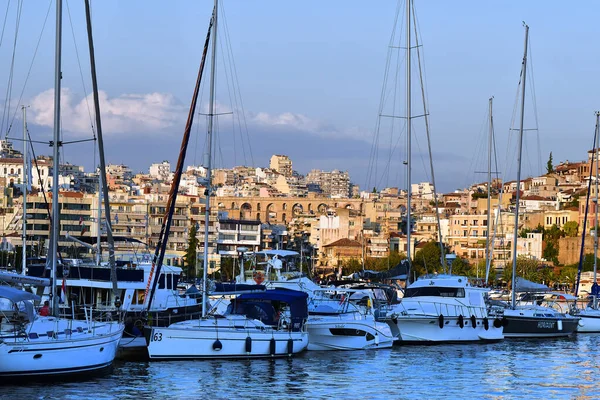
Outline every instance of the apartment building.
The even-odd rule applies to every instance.
[[[329,172],[313,169],[306,175],[306,184],[318,184],[322,192],[325,196],[337,198],[348,198],[350,195],[350,177],[347,171],[343,172],[335,170]]]
[[[291,159],[285,155],[273,155],[270,160],[269,168],[273,170],[286,177],[291,177],[293,172]]]

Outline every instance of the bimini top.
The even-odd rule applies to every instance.
[[[534,282],[521,277],[517,277],[515,283],[515,292],[549,292],[550,288],[546,285]]]
[[[5,298],[9,300],[14,303],[31,300],[38,301],[42,298],[29,292],[8,286],[0,286],[0,298]]]
[[[235,299],[235,302],[261,304],[259,303],[264,303],[268,304],[274,301],[278,301],[286,303],[289,305],[290,309],[292,328],[293,331],[299,331],[308,316],[308,309],[307,304],[308,294],[301,291],[278,288],[260,292],[246,293],[239,296]],[[269,311],[263,310],[270,314],[270,308]]]

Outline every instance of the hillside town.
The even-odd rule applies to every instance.
[[[490,217],[488,221],[488,182],[476,183],[467,188],[449,193],[436,193],[430,182],[414,183],[411,188],[411,244],[406,239],[406,190],[392,187],[364,192],[352,183],[348,172],[312,170],[304,176],[294,170],[292,161],[287,155],[272,155],[268,167],[238,167],[214,170],[212,180],[215,195],[211,202],[211,216],[208,222],[210,271],[218,271],[223,263],[236,257],[238,247],[243,246],[255,251],[266,249],[292,249],[301,253],[304,265],[319,276],[342,275],[362,269],[383,269],[395,266],[410,245],[416,265],[423,271],[433,272],[441,269],[440,255],[432,256],[441,237],[446,253],[456,255],[455,268],[478,278],[484,277],[489,242],[493,277],[500,278],[512,259],[516,182],[495,180],[490,184]],[[592,167],[593,149],[583,161],[562,162],[555,166],[549,161],[546,174],[521,180],[518,257],[534,261],[535,269],[552,269],[558,277],[562,268],[578,263],[585,209],[585,200]],[[147,172],[135,173],[125,164],[111,164],[107,168],[113,234],[124,241],[116,243],[117,257],[126,258],[136,244],[139,251],[156,247],[173,175],[170,162],[164,161],[150,165]],[[99,233],[106,234],[106,226],[98,216],[104,200],[99,198],[97,172],[86,172],[82,166],[60,164],[61,239],[59,245],[63,253],[71,257],[81,257],[88,251],[76,241],[93,242]],[[189,276],[199,276],[204,248],[206,167],[189,165],[181,181],[167,249],[166,264],[184,266]],[[22,247],[23,204],[23,158],[9,141],[1,141],[0,184],[5,188],[0,194],[0,218],[3,255]],[[44,257],[49,236],[49,207],[53,159],[39,155],[31,165],[31,185],[26,195],[28,257]],[[586,227],[593,232],[596,205],[591,203]],[[192,236],[196,238],[195,260],[188,260]],[[587,240],[585,254],[593,254],[593,241]],[[3,267],[10,266],[10,255],[2,259]],[[439,225],[436,216],[436,202],[439,210]]]

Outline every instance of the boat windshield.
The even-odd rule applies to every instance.
[[[455,288],[432,286],[427,286],[429,287],[407,288],[404,295],[404,298],[415,297],[433,296],[434,297],[458,297],[465,298],[465,293],[464,288]]]

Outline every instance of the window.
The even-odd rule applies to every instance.
[[[479,231],[475,230],[472,232],[472,236],[477,237],[478,236],[478,232]]]
[[[411,288],[407,288],[404,295],[405,298],[412,297],[434,296],[437,297],[460,297],[465,298],[465,293],[464,288],[447,288],[443,287],[427,286],[428,287]]]
[[[468,235],[468,231],[467,230],[463,230],[463,237],[467,237]]]

